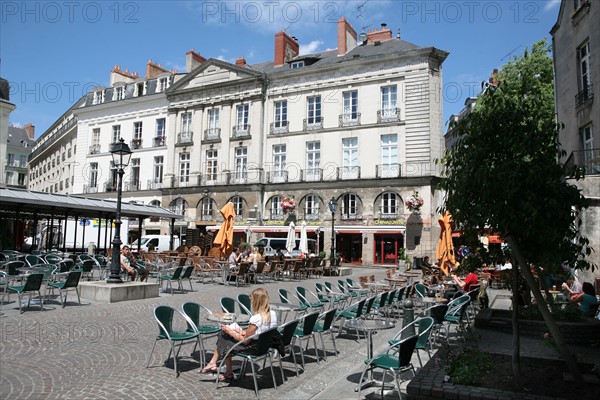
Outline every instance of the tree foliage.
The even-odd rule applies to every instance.
[[[504,237],[511,236],[517,242],[526,260],[538,266],[558,266],[565,261],[580,268],[589,268],[584,256],[590,252],[587,239],[578,234],[578,211],[587,204],[578,188],[565,180],[571,172],[558,162],[561,151],[558,139],[558,125],[555,120],[553,70],[548,44],[543,39],[521,56],[504,65],[498,75],[498,85],[488,85],[477,100],[475,108],[454,126],[455,146],[443,157],[444,177],[440,187],[447,192],[446,208],[450,210],[457,224],[473,227],[488,228]]]

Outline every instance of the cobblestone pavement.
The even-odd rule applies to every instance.
[[[152,315],[155,305],[164,304],[180,308],[185,301],[196,301],[213,310],[220,309],[218,299],[222,296],[235,296],[239,293],[249,293],[256,285],[238,288],[210,283],[194,283],[194,292],[163,294],[158,298],[109,304],[93,303],[83,298],[81,306],[77,305],[75,293],[69,294],[68,304],[63,310],[57,298],[51,298],[42,311],[34,304],[24,314],[19,314],[15,295],[11,296],[12,303],[4,305],[0,319],[0,397],[6,399],[218,399],[237,399],[254,398],[253,383],[249,373],[244,379],[216,387],[213,375],[198,374],[198,352],[190,358],[191,344],[183,347],[178,365],[182,374],[176,379],[171,360],[166,366],[162,363],[170,350],[166,341],[158,341],[149,369],[146,365],[157,331],[157,325]],[[306,369],[297,378],[292,363],[284,359],[286,382],[281,385],[281,374],[276,362],[277,390],[273,386],[268,367],[259,382],[261,398],[302,399],[333,399],[358,398],[354,391],[366,354],[366,340],[343,334],[335,339],[339,354],[334,357],[332,342],[326,338],[329,360],[318,365],[310,349]],[[272,301],[278,301],[277,289],[284,288],[289,290],[301,285],[314,291],[314,282],[337,281],[337,276],[293,282],[268,283],[261,285],[269,291]],[[374,335],[374,350],[380,348],[400,328],[400,321],[396,328]],[[384,277],[384,269],[354,268],[351,277],[357,279],[357,275],[374,274],[378,280]],[[208,350],[214,346],[215,339],[207,339]]]

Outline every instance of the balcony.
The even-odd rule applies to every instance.
[[[323,169],[319,168],[315,168],[311,169],[302,169],[301,172],[301,179],[303,182],[307,182],[320,181],[323,179]]]
[[[248,173],[246,172],[232,172],[231,174],[230,172],[229,183],[232,184],[243,184],[248,183]]]
[[[239,172],[229,172],[228,184],[249,184],[262,183],[262,169],[249,169]]]
[[[246,139],[251,137],[250,130],[250,124],[241,124],[243,125],[238,125],[233,127],[232,135],[232,139]]]
[[[23,170],[27,169],[27,164],[25,163],[21,163],[21,162],[17,160],[12,160],[14,161],[7,161],[6,164],[7,167],[11,167],[12,169]]]
[[[98,188],[97,185],[84,185],[84,193],[88,194],[91,193],[96,193],[98,192]]]
[[[138,139],[132,139],[131,144],[131,148],[132,150],[141,149],[142,147],[142,139],[140,138],[136,138]]]
[[[584,169],[586,175],[596,175],[600,174],[600,148],[591,149],[579,151],[573,151],[571,157],[566,164],[573,166],[577,166]]]
[[[218,173],[214,173],[204,174],[201,175],[201,185],[206,186],[223,185],[228,183],[229,177],[229,173]]]
[[[166,137],[164,136],[158,136],[153,138],[153,147],[158,147],[165,146],[166,144]]]
[[[179,133],[178,132],[177,141],[176,145],[193,145],[193,132],[191,131],[184,131]]]
[[[401,176],[401,168],[399,164],[377,164],[376,167],[376,178],[397,178]]]
[[[382,123],[399,122],[400,120],[400,109],[398,108],[385,108],[377,111],[377,123]]]
[[[104,183],[104,191],[107,192],[116,192],[117,190],[117,183],[109,180]]]
[[[94,144],[96,145],[91,145],[89,148],[89,155],[99,154],[100,152],[100,144]]]
[[[360,174],[361,168],[358,166],[352,166],[350,167],[338,167],[338,179],[342,180],[359,179],[360,179]]]
[[[361,113],[346,113],[344,114],[340,114],[338,120],[339,118],[339,127],[345,127],[358,126],[360,125]]]
[[[289,131],[289,122],[287,121],[281,121],[279,122],[271,123],[270,126],[270,134],[272,135],[288,133]]]
[[[306,131],[318,130],[323,129],[323,117],[318,117],[314,118],[308,118],[303,120],[303,130]]]
[[[576,109],[577,109],[585,105],[592,103],[593,99],[593,97],[592,84],[589,85],[583,88],[583,90],[579,91],[577,95],[575,97],[575,101]]]
[[[161,189],[163,188],[163,184],[162,179],[152,179],[147,181],[147,190],[152,190]]]
[[[123,182],[123,190],[128,192],[133,191],[137,191],[141,190],[141,186],[139,181],[134,181],[136,180],[132,181]]]
[[[201,182],[201,176],[198,174],[189,174],[191,175],[176,176],[172,177],[171,184],[171,188],[193,187],[200,186]]]
[[[213,141],[220,140],[221,132],[221,128],[209,128],[204,130],[204,141]]]
[[[273,171],[267,172],[267,182],[270,183],[284,183],[288,181],[288,171],[284,171],[282,170],[280,171]]]

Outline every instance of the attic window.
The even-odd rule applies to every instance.
[[[305,64],[304,60],[300,61],[296,61],[291,63],[291,69],[296,69],[301,68],[305,66]]]

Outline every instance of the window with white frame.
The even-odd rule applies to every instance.
[[[218,150],[212,149],[206,151],[205,176],[205,184],[214,184],[217,182],[218,166]]]
[[[166,119],[164,118],[159,118],[157,119],[156,120],[156,137],[159,138],[164,138],[165,134],[166,126]]]
[[[206,197],[201,200],[201,216],[202,220],[211,220],[214,218],[213,215],[213,204],[214,204],[213,200],[209,197]]]
[[[584,44],[578,48],[579,74],[579,91],[587,91],[589,86],[591,82],[590,67],[590,46],[589,41]]]
[[[190,112],[186,112],[182,114],[181,115],[181,131],[185,133],[188,133],[192,131],[192,113]]]
[[[234,176],[234,181],[239,183],[240,182],[245,182],[247,178],[248,156],[248,151],[247,147],[243,146],[235,148],[235,156],[234,163],[235,167]]]
[[[170,203],[170,207],[169,207],[171,211],[179,215],[184,215],[187,207],[187,203],[183,198],[179,197],[178,198],[174,200]]]
[[[390,134],[388,135],[381,135],[380,143],[381,159],[381,172],[379,177],[395,177],[399,176],[398,151],[398,143],[397,134]]]
[[[291,63],[291,69],[296,69],[301,68],[305,66],[305,62],[303,60],[301,61],[296,61]]]
[[[343,122],[350,122],[354,121],[358,119],[358,91],[354,90],[352,91],[348,91],[343,93]]]
[[[241,104],[237,106],[237,130],[239,131],[243,131],[248,130],[249,110],[249,105],[247,104]]]
[[[141,96],[146,94],[146,82],[140,82],[136,84],[136,96]]]
[[[315,124],[321,122],[321,96],[311,96],[307,98],[307,124]]]
[[[287,126],[288,121],[287,114],[287,100],[283,100],[281,101],[275,101],[274,106],[275,115],[274,126],[276,128],[281,128]]]
[[[94,128],[92,131],[92,146],[95,146],[100,144],[100,128]]]
[[[395,216],[398,211],[398,197],[396,193],[386,192],[381,195],[380,204],[380,211],[383,216]]]
[[[216,134],[220,126],[220,111],[217,107],[212,109],[208,110],[208,127],[209,133],[214,134]]]
[[[305,180],[309,180],[312,181],[316,180],[320,180],[320,141],[312,141],[306,143],[306,155],[307,153],[306,163]]]
[[[94,162],[90,164],[89,181],[89,186],[94,188],[97,187],[99,170],[98,172],[98,163]]]
[[[186,152],[182,152],[179,156],[179,183],[188,183],[190,176],[190,163],[191,157],[190,153]]]
[[[271,218],[276,218],[279,216],[283,216],[283,211],[281,207],[281,205],[282,197],[278,195],[271,197],[271,207],[270,211],[271,215]]]
[[[158,81],[158,91],[160,92],[164,92],[169,86],[169,78],[167,77],[160,77]]]
[[[358,178],[359,163],[358,158],[358,138],[343,138],[342,141],[342,150],[343,154],[342,163],[342,178],[347,179]]]
[[[142,130],[143,124],[142,126],[142,121],[136,121],[138,122],[134,122],[134,140],[141,140],[142,138]]]
[[[594,148],[593,133],[592,125],[590,124],[581,129],[582,140],[583,150],[583,160],[586,167],[586,173],[596,173],[600,172],[600,167],[596,162],[596,166],[592,165],[592,160],[596,159],[594,152],[595,152]]]
[[[240,196],[235,196],[230,199],[231,203],[232,202],[236,216],[240,217],[241,219],[243,216],[243,198]]]
[[[93,104],[100,104],[104,102],[104,90],[96,90],[94,93]]]
[[[120,100],[124,99],[125,91],[125,86],[118,86],[116,87],[115,88],[115,100]]]
[[[284,144],[273,145],[273,182],[284,182],[286,178],[286,145]]]
[[[319,215],[319,204],[320,204],[318,196],[310,194],[306,196],[304,202],[304,209],[305,219],[309,219],[314,220],[318,219]]]
[[[139,185],[140,173],[140,159],[138,158],[132,158],[131,161],[131,168],[129,186],[129,190],[138,190],[140,189]]]
[[[113,125],[112,128],[112,142],[110,143],[118,143],[121,136],[121,126],[119,125]],[[70,153],[69,156],[70,158]]]
[[[356,195],[347,193],[342,196],[341,213],[342,218],[348,219],[352,219],[358,217],[358,199]]]
[[[153,183],[158,184],[162,184],[163,179],[164,163],[164,157],[162,156],[155,156],[154,159]]]
[[[387,86],[381,87],[381,107],[382,117],[388,117],[388,118],[397,116],[397,85]]]

